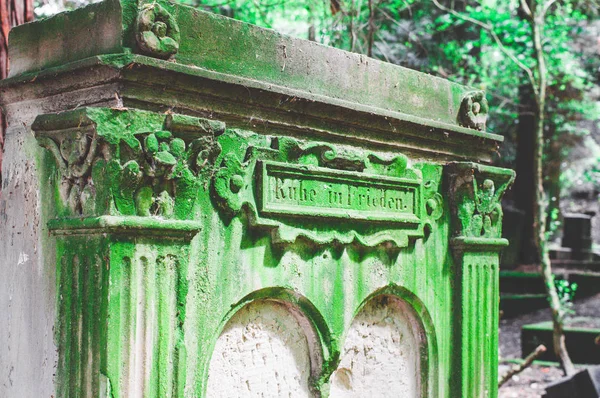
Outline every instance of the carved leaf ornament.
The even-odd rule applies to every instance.
[[[274,242],[292,242],[300,237],[322,244],[338,241],[345,244],[356,242],[369,247],[389,242],[397,247],[406,247],[412,239],[427,237],[442,215],[445,203],[440,193],[441,166],[411,166],[406,155],[378,153],[342,145],[304,141],[293,138],[266,136],[246,131],[225,128],[223,123],[182,116],[158,116],[149,124],[144,122],[145,112],[124,111],[115,116],[123,126],[139,120],[130,131],[110,128],[98,133],[96,124],[59,130],[51,126],[35,132],[40,142],[54,155],[60,171],[65,211],[58,211],[62,216],[73,217],[110,215],[121,216],[154,217],[176,220],[196,220],[205,209],[199,205],[205,194],[226,222],[244,213],[250,227],[270,231]],[[480,212],[486,212],[490,205],[486,195],[493,195],[493,187],[487,187],[478,195]],[[181,125],[169,124],[168,117],[190,119]]]
[[[204,179],[203,175],[212,167],[212,162],[219,152],[219,148],[214,142],[213,137],[202,137],[186,141],[173,135],[169,130],[158,130],[158,131],[134,134],[134,139],[121,146],[118,159],[111,160],[108,165],[112,175],[118,176],[120,180],[113,192],[116,207],[121,214],[134,214],[140,216],[159,216],[164,218],[187,219],[192,217],[195,202]]]
[[[450,178],[450,196],[453,209],[456,217],[455,226],[455,235],[465,237],[500,238],[502,233],[502,220],[503,214],[500,199],[514,179],[514,171],[471,163],[456,163],[448,166]]]
[[[203,175],[210,171],[219,150],[213,136],[220,133],[211,130],[209,122],[201,128],[195,127],[204,131],[194,134],[184,134],[184,138],[174,136],[172,132],[165,129],[151,131],[125,132],[98,135],[94,126],[89,126],[75,130],[53,131],[49,134],[37,133],[39,144],[51,152],[58,166],[61,178],[60,190],[67,216],[87,216],[112,215],[149,217],[153,216],[172,219],[192,219],[194,206],[203,181],[209,178]]]

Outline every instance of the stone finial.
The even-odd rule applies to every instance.
[[[140,7],[137,19],[136,30],[136,37],[137,43],[141,51],[146,54],[154,57],[166,59],[175,54],[179,50],[180,33],[178,25],[175,19],[167,10],[157,3],[150,3]]]
[[[458,121],[461,126],[482,131],[485,130],[488,111],[489,109],[488,104],[483,91],[477,91],[466,94],[462,101],[459,113]]]

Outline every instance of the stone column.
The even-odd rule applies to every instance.
[[[58,290],[57,346],[60,353],[57,369],[57,396],[182,396],[185,375],[179,371],[185,366],[184,328],[190,239],[202,228],[194,218],[200,213],[197,192],[201,187],[204,172],[209,165],[213,138],[225,129],[222,123],[172,114],[167,115],[135,110],[118,110],[106,108],[85,108],[80,110],[38,117],[32,127],[38,141],[47,150],[42,179],[48,181],[54,209],[47,225],[56,239],[56,255]]]
[[[508,241],[501,237],[502,217],[501,197],[513,181],[516,174],[511,170],[467,162],[459,162],[446,165],[452,218],[453,236],[449,242],[455,260],[456,316],[456,339],[458,355],[454,358],[460,370],[459,390],[461,397],[497,397],[499,293],[499,259],[501,250],[508,245]]]

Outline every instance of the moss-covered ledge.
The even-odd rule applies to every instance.
[[[100,216],[98,217],[93,217],[70,219],[55,219],[48,222],[49,230],[58,235],[81,235],[108,234],[135,236],[152,236],[166,238],[191,238],[202,229],[202,224],[196,221],[178,220],[167,220],[159,218],[153,218],[133,216]]]
[[[481,91],[455,84],[439,78],[307,41],[286,37],[275,32],[182,6],[160,1],[151,7],[131,1],[108,0],[75,11],[15,28],[10,37],[11,77],[0,84],[0,96],[5,104],[39,95],[40,89],[46,95],[63,92],[76,75],[80,88],[87,81],[81,75],[105,75],[103,83],[115,82],[117,105],[179,110],[210,113],[225,121],[265,128],[265,124],[285,130],[304,130],[307,135],[353,135],[380,145],[394,144],[403,150],[433,156],[433,151],[449,160],[476,158],[487,163],[492,159],[503,136],[486,132],[487,102]],[[153,50],[144,43],[148,36],[143,15],[165,20],[173,29],[164,34],[169,51]],[[59,30],[70,31],[68,35],[54,34]],[[26,83],[28,87],[25,91],[18,89]]]
[[[10,35],[11,59],[11,77],[60,65],[97,55],[134,52],[161,59],[169,58],[176,63],[292,89],[298,89],[312,95],[340,99],[350,102],[412,115],[451,125],[459,125],[458,112],[465,95],[475,90],[431,76],[311,42],[287,37],[274,32],[213,14],[166,2],[139,3],[129,0],[110,0],[71,12],[60,14],[49,19],[15,28]],[[168,31],[162,41],[169,40],[177,44],[169,55],[154,51],[146,45],[148,28],[142,19],[147,14],[162,14],[167,26],[181,31],[171,38]],[[69,31],[68,35],[56,35],[61,31]]]

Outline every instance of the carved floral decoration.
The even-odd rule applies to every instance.
[[[450,195],[453,211],[456,236],[469,237],[500,238],[502,234],[502,219],[503,215],[501,203],[501,197],[514,179],[514,172],[511,170],[471,163],[454,163],[447,166],[449,175]]]
[[[394,153],[377,153],[349,146],[299,140],[288,137],[273,137],[235,129],[226,130],[223,123],[181,116],[170,118],[179,122],[169,122],[168,117],[137,111],[89,110],[94,119],[85,119],[87,110],[60,119],[51,117],[40,120],[35,130],[40,143],[51,151],[59,166],[64,209],[59,211],[60,217],[113,215],[163,218],[177,220],[196,220],[209,199],[227,224],[234,217],[242,216],[252,227],[270,231],[274,242],[292,242],[301,237],[317,243],[351,243],[356,241],[367,246],[391,243],[398,247],[407,246],[411,239],[426,238],[443,214],[445,205],[439,190],[441,183],[441,166],[424,164],[413,168],[405,155]],[[108,116],[119,122],[101,128],[94,120],[104,120]]]
[[[156,216],[164,218],[189,219],[193,217],[194,204],[202,184],[204,174],[211,174],[213,163],[221,149],[214,138],[224,130],[224,124],[209,121],[194,126],[198,130],[193,134],[184,134],[180,137],[165,129],[132,133],[124,131],[110,136],[99,136],[94,127],[88,126],[74,132],[68,130],[51,134],[38,134],[38,142],[51,152],[59,167],[61,195],[70,215],[87,216],[109,214],[115,215]]]

